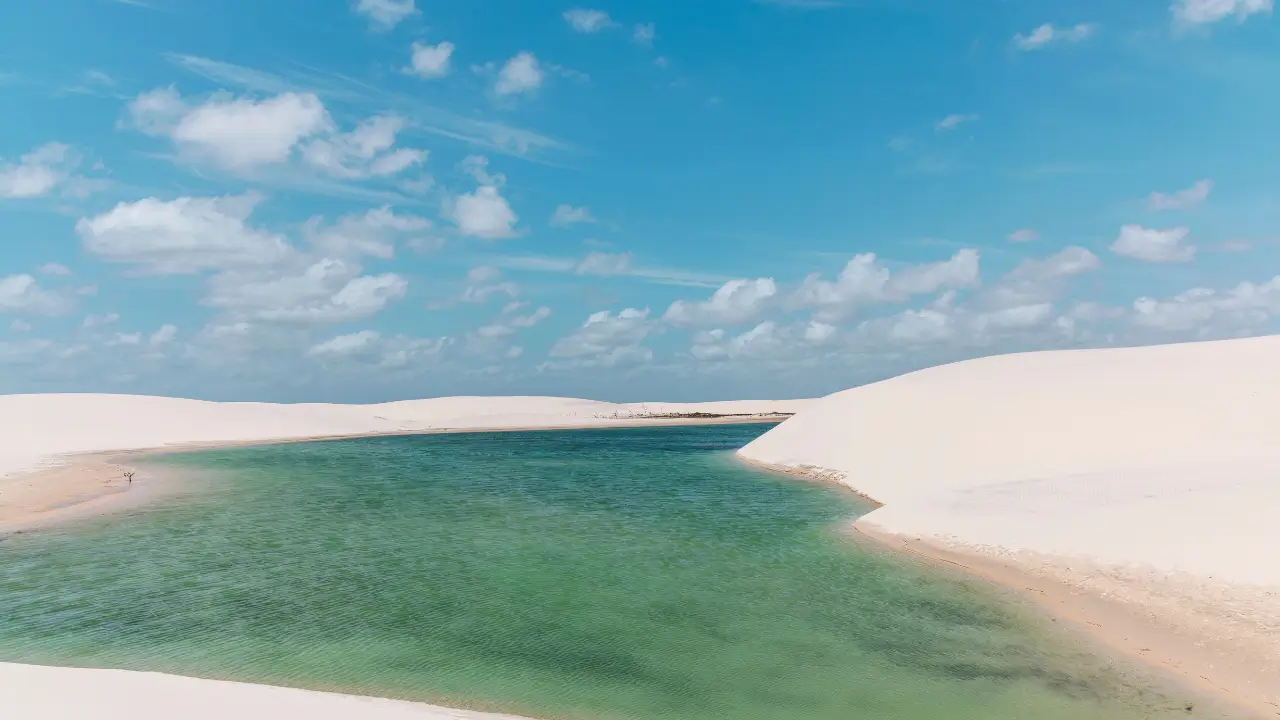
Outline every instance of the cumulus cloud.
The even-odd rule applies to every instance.
[[[266,165],[285,162],[304,139],[330,129],[332,122],[320,99],[313,93],[283,93],[264,100],[218,96],[198,105],[189,106],[172,86],[140,95],[128,105],[128,111],[136,128],[145,133],[170,138],[182,153],[191,157],[212,162],[227,169],[244,170]]]
[[[1051,45],[1082,42],[1092,36],[1096,29],[1094,25],[1088,24],[1078,24],[1074,26],[1058,28],[1049,22],[1036,28],[1030,33],[1025,35],[1021,34],[1015,35],[1013,39],[1014,47],[1022,51],[1032,51],[1042,49]]]
[[[557,207],[549,223],[554,227],[566,227],[580,223],[593,223],[597,221],[591,214],[587,207],[576,207],[566,204],[560,204]]]
[[[577,32],[591,34],[616,26],[616,24],[605,11],[593,9],[574,8],[564,12],[562,16],[567,23]]]
[[[594,313],[573,333],[558,340],[550,350],[550,357],[583,360],[589,365],[613,366],[649,361],[652,357],[651,350],[640,345],[653,329],[653,321],[649,320],[650,311],[628,308],[615,314],[605,311]]]
[[[178,332],[178,328],[174,325],[170,324],[164,324],[151,335],[148,340],[148,345],[153,348],[157,348],[168,344],[174,340]]]
[[[433,226],[430,220],[415,215],[396,215],[389,205],[373,209],[361,214],[345,215],[331,225],[326,224],[322,217],[313,217],[303,224],[303,234],[317,252],[330,257],[355,257],[366,255],[383,259],[388,259],[394,256],[396,237],[404,234],[425,232]]]
[[[896,274],[881,265],[874,254],[868,253],[855,256],[846,266],[834,282],[823,280],[819,274],[809,274],[790,298],[795,306],[815,308],[819,321],[837,321],[862,306],[893,302],[903,302],[914,295],[929,294],[951,289],[973,288],[980,284],[978,251],[965,248],[946,261],[910,266]]]
[[[111,210],[92,218],[83,218],[76,223],[76,230],[87,250],[107,261],[131,264],[144,272],[156,274],[189,274],[211,269],[275,263],[290,256],[294,249],[279,235],[254,228],[247,223],[261,197],[253,194],[238,196],[204,198],[184,197],[169,201],[148,198],[130,203],[121,202]]]
[[[491,240],[513,237],[515,233],[514,227],[519,218],[495,185],[483,185],[471,193],[461,195],[447,200],[443,209],[444,216],[455,224],[462,235]]]
[[[412,45],[410,66],[404,70],[408,73],[424,79],[434,79],[446,76],[450,70],[452,54],[456,48],[453,43],[446,41],[433,45],[416,42]]]
[[[1194,208],[1202,204],[1208,197],[1214,185],[1211,180],[1205,179],[1195,183],[1192,187],[1172,193],[1153,192],[1148,198],[1148,208],[1154,211],[1169,210],[1186,210]]]
[[[71,270],[64,265],[54,262],[50,262],[43,265],[39,268],[41,273],[54,276],[67,276],[71,274]]]
[[[404,119],[396,115],[379,115],[364,120],[348,133],[340,132],[317,95],[310,93],[286,92],[263,99],[218,94],[198,104],[187,103],[173,86],[140,95],[127,105],[131,125],[147,135],[169,138],[183,160],[209,163],[235,173],[249,173],[265,167],[287,164],[296,157],[306,166],[337,178],[352,179],[393,176],[426,161],[427,151],[394,147],[399,132],[407,125]]]
[[[1185,245],[1183,241],[1189,236],[1189,228],[1181,227],[1160,230],[1144,228],[1138,225],[1129,224],[1122,227],[1119,235],[1110,247],[1111,251],[1119,255],[1153,263],[1186,262],[1192,260],[1196,251],[1195,246]]]
[[[1234,16],[1238,22],[1243,22],[1251,16],[1256,14],[1271,13],[1274,8],[1274,0],[1175,0],[1170,9],[1177,23],[1189,25],[1201,25],[1215,23]]]
[[[1222,291],[1202,287],[1191,289],[1165,301],[1143,296],[1133,303],[1133,323],[1142,328],[1166,332],[1182,332],[1193,331],[1203,334],[1228,333],[1236,331],[1253,331],[1280,312],[1280,275],[1265,283],[1242,282],[1230,290]]]
[[[1039,233],[1033,229],[1023,228],[1014,231],[1007,236],[1007,241],[1018,243],[1031,242],[1039,239]]]
[[[39,147],[22,156],[15,162],[7,162],[0,158],[0,198],[21,199],[45,196],[68,179],[80,163],[80,157],[71,147],[62,143],[52,142]]]
[[[536,57],[528,51],[519,53],[510,59],[500,70],[494,86],[495,93],[502,96],[533,93],[540,87],[545,77],[545,73]]]
[[[350,322],[368,317],[380,311],[390,302],[404,297],[408,282],[398,274],[360,275],[360,265],[325,257],[304,267],[269,271],[231,271],[220,273],[211,278],[209,292],[202,304],[226,310],[235,320],[314,325]]]
[[[338,356],[351,355],[368,349],[375,345],[381,338],[380,333],[370,330],[365,330],[338,336],[312,346],[306,353],[311,356]]]
[[[418,12],[415,6],[415,0],[357,0],[354,5],[355,11],[368,17],[372,25],[377,29],[388,30]]]
[[[334,177],[352,179],[395,175],[424,162],[427,157],[427,151],[405,148],[393,149],[398,133],[405,127],[405,119],[395,115],[381,115],[362,121],[350,133],[339,133],[313,140],[301,147],[301,156],[304,162]]]
[[[36,278],[26,273],[0,277],[0,312],[42,315],[55,315],[67,311],[73,304],[72,299],[62,293],[42,288]]]
[[[772,278],[763,278],[755,280],[737,279],[725,283],[705,302],[675,301],[663,315],[663,320],[677,326],[686,327],[718,325],[739,325],[751,322],[773,303],[778,294],[778,287]]]

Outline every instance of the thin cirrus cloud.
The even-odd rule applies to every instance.
[[[939,132],[946,132],[955,129],[964,124],[977,122],[980,118],[978,114],[951,114],[938,121],[935,125],[935,129]]]
[[[1056,45],[1081,43],[1096,34],[1096,25],[1083,23],[1068,27],[1058,27],[1050,23],[1046,23],[1034,29],[1028,34],[1018,34],[1013,37],[1013,44],[1016,49],[1026,52],[1039,50]]]

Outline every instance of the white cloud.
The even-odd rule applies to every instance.
[[[703,302],[676,301],[667,310],[662,319],[672,324],[684,327],[718,325],[739,325],[751,322],[773,303],[778,293],[777,285],[772,278],[763,278],[755,280],[738,279],[727,282],[714,293],[711,298]]]
[[[1014,231],[1007,236],[1008,241],[1017,243],[1030,242],[1040,239],[1039,233],[1033,229],[1023,228]]]
[[[792,303],[800,307],[812,307],[817,309],[817,320],[838,320],[859,307],[873,304],[905,301],[914,295],[929,294],[945,290],[975,287],[980,284],[978,251],[964,248],[947,261],[911,266],[895,274],[879,264],[875,254],[858,254],[848,263],[834,282],[823,280],[819,274],[810,274],[791,297]]]
[[[274,263],[290,256],[294,250],[278,235],[253,228],[247,222],[261,196],[250,195],[209,198],[184,197],[166,202],[151,197],[131,203],[119,203],[111,210],[92,218],[83,218],[77,222],[76,229],[86,249],[108,261],[135,264],[145,272],[160,274],[190,274],[210,269]]]
[[[560,204],[557,207],[549,223],[555,227],[565,227],[580,223],[593,223],[597,221],[591,214],[588,207],[576,207],[566,204]]]
[[[1130,224],[1123,226],[1117,238],[1110,247],[1111,251],[1120,255],[1152,263],[1188,262],[1195,256],[1196,247],[1182,244],[1189,234],[1188,228],[1180,227],[1160,230],[1148,229],[1138,225]]]
[[[92,314],[85,317],[81,324],[82,328],[90,328],[116,324],[121,317],[116,313],[113,312],[100,315]]]
[[[148,340],[148,345],[153,348],[161,347],[168,344],[176,337],[178,330],[176,326],[171,324],[165,324],[151,334]]]
[[[287,161],[297,146],[306,138],[331,129],[332,123],[321,101],[315,94],[286,92],[264,100],[218,96],[194,107],[188,106],[172,86],[141,95],[128,105],[135,126],[144,133],[169,137],[184,155],[206,160],[231,170],[244,170]]]
[[[1233,16],[1240,22],[1244,22],[1250,15],[1273,12],[1274,0],[1175,0],[1171,7],[1171,11],[1177,22],[1188,25],[1211,24]]]
[[[506,184],[506,176],[501,173],[489,174],[489,161],[487,157],[476,155],[471,155],[466,157],[458,163],[458,169],[473,178],[479,185],[500,187]]]
[[[976,114],[951,114],[940,120],[936,124],[935,129],[940,132],[944,132],[954,129],[962,124],[976,122],[981,118]]]
[[[29,274],[19,274],[0,277],[0,312],[23,313],[42,315],[52,315],[62,313],[70,308],[72,301],[66,296],[57,292],[41,288],[36,278]]]
[[[627,274],[631,268],[631,253],[609,253],[594,251],[588,253],[577,265],[574,270],[575,274],[584,275],[614,276]]]
[[[1166,332],[1179,332],[1196,331],[1206,334],[1255,329],[1280,312],[1280,275],[1263,284],[1244,282],[1224,293],[1208,288],[1194,288],[1168,300],[1158,300],[1148,297],[1140,298],[1133,303],[1133,323],[1139,327]]]
[[[550,356],[557,358],[579,359],[586,358],[593,364],[607,366],[644,362],[652,358],[651,351],[639,345],[653,329],[653,321],[649,320],[650,311],[628,308],[615,314],[605,311],[594,313],[573,333],[558,340],[550,350]]]
[[[747,331],[732,337],[722,328],[694,333],[690,354],[698,359],[712,362],[730,360],[778,360],[802,358],[813,359],[816,349],[828,344],[835,339],[838,329],[833,326],[811,321],[784,326],[772,321],[763,321]]]
[[[501,96],[530,93],[536,91],[541,85],[545,77],[545,73],[542,69],[538,60],[532,53],[526,51],[518,54],[510,59],[500,70],[493,90]]]
[[[638,45],[651,48],[656,38],[656,25],[653,23],[644,23],[635,25],[632,36],[632,40]]]
[[[10,325],[10,331],[14,333],[21,333],[28,332],[33,329],[31,324],[21,319],[14,319]]]
[[[1195,183],[1192,187],[1169,194],[1158,192],[1152,192],[1148,199],[1148,208],[1154,211],[1169,210],[1187,210],[1197,207],[1207,199],[1213,188],[1212,180],[1205,179]]]
[[[356,12],[367,16],[375,27],[382,30],[391,29],[404,20],[418,12],[415,6],[415,0],[357,0],[354,8]]]
[[[1028,35],[1019,34],[1014,36],[1013,41],[1015,48],[1024,51],[1032,51],[1041,49],[1052,44],[1071,43],[1080,43],[1093,35],[1096,29],[1094,25],[1088,24],[1080,24],[1070,27],[1059,28],[1047,23],[1036,28]]]
[[[606,12],[600,10],[576,8],[563,12],[563,19],[578,33],[595,33],[617,25]]]
[[[367,350],[375,345],[381,338],[380,333],[370,330],[365,330],[338,336],[312,346],[306,353],[311,356],[341,356],[354,354]]]
[[[1065,282],[1071,278],[1098,269],[1101,264],[1096,255],[1084,248],[1070,246],[1046,258],[1025,260],[989,288],[979,294],[972,303],[978,312],[998,312],[1013,308],[1038,306],[1055,298],[1062,292]]]
[[[393,150],[397,135],[405,126],[404,118],[394,115],[381,115],[364,120],[352,131],[310,141],[301,148],[301,158],[308,164],[334,177],[352,179],[395,175],[424,162],[428,153],[422,150],[402,148]]]
[[[404,297],[408,282],[398,274],[360,275],[360,266],[349,262],[326,258],[313,262],[305,267],[282,272],[225,272],[214,276],[210,282],[210,291],[203,304],[227,310],[237,320],[306,324],[328,324],[354,321],[368,317],[382,310],[390,302]]]
[[[70,269],[63,265],[55,262],[49,262],[40,267],[40,272],[47,275],[60,276],[66,276],[71,274]]]
[[[396,215],[389,206],[382,206],[357,215],[342,216],[335,224],[326,226],[322,217],[312,217],[303,226],[303,234],[317,251],[328,257],[355,257],[367,255],[387,260],[394,256],[394,239],[398,234],[425,232],[432,226],[431,220],[413,215]]]
[[[0,198],[21,199],[45,196],[67,179],[80,163],[80,157],[68,145],[52,142],[35,149],[19,158],[16,164],[0,160]]]
[[[491,240],[515,236],[514,225],[518,222],[518,218],[507,201],[495,186],[481,186],[473,193],[460,195],[447,201],[443,210],[444,216],[453,222],[463,235]]]
[[[450,70],[452,54],[456,48],[453,43],[445,41],[434,45],[414,42],[412,46],[411,65],[404,70],[410,74],[426,79],[434,79],[446,76]]]

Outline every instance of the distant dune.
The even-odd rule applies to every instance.
[[[742,449],[739,455],[754,462],[838,481],[884,506],[861,518],[855,526],[882,537],[924,541],[932,548],[988,558],[1104,596],[1183,635],[1206,654],[1169,659],[1187,667],[1197,661],[1214,681],[1280,707],[1280,336],[1165,346],[1003,355],[933,368],[825,397]]]
[[[159,447],[196,443],[227,443],[402,432],[478,429],[537,429],[559,427],[586,427],[673,422],[683,415],[719,415],[734,416],[797,412],[809,400],[618,404],[587,400],[546,397],[448,397],[367,405],[224,403],[149,396],[93,394],[0,395],[0,475],[29,468],[64,454]]]

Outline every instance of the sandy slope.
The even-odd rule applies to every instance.
[[[993,357],[929,369],[824,398],[739,451],[747,460],[828,476],[885,505],[858,521],[869,530],[1002,558],[1026,569],[1142,607],[1195,644],[1215,645],[1224,661],[1248,653],[1250,677],[1235,680],[1280,703],[1280,336],[1140,348],[1036,353]]]

